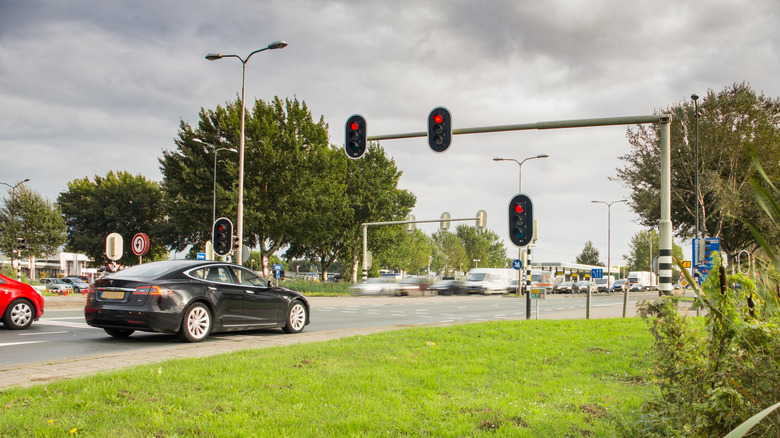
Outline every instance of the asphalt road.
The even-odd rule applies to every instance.
[[[320,332],[332,335],[334,331],[368,328],[391,328],[498,320],[525,320],[525,299],[514,296],[431,296],[427,297],[356,297],[312,298],[312,323],[304,329],[307,334]],[[75,296],[68,299],[48,300],[44,317],[26,330],[16,331],[0,328],[0,367],[22,367],[26,364],[65,360],[72,358],[110,354],[152,356],[156,349],[167,349],[181,343],[175,335],[137,332],[126,339],[111,338],[103,330],[86,326],[83,315],[83,299]],[[585,319],[585,295],[564,296],[553,295],[543,300],[532,300],[532,319],[558,319]],[[594,294],[591,306],[591,318],[610,318],[622,316],[623,294]],[[234,342],[251,337],[268,338],[292,336],[277,329],[228,333],[216,333],[197,347],[202,349],[228,342]],[[629,298],[628,316],[634,316],[636,301],[657,298],[657,292],[644,293],[632,293]]]

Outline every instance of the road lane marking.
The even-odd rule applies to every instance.
[[[42,343],[46,341],[28,341],[24,342],[18,342],[4,343],[0,343],[0,347],[15,346],[29,344],[31,344]]]
[[[30,336],[45,335],[58,334],[62,334],[69,333],[66,331],[54,331],[52,332],[42,332],[24,333],[20,333],[19,336]]]

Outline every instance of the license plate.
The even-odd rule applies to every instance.
[[[120,291],[103,291],[101,295],[102,300],[103,299],[116,299],[120,300],[124,298],[124,292]]]

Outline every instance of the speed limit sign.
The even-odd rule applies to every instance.
[[[146,254],[149,250],[150,242],[149,237],[144,233],[137,233],[133,238],[131,244],[132,249],[133,253],[137,256],[142,256]]]

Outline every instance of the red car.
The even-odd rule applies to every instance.
[[[2,315],[2,322],[7,328],[15,330],[28,328],[34,320],[38,320],[43,314],[44,310],[44,300],[41,294],[30,285],[16,281],[0,274],[0,315]]]

